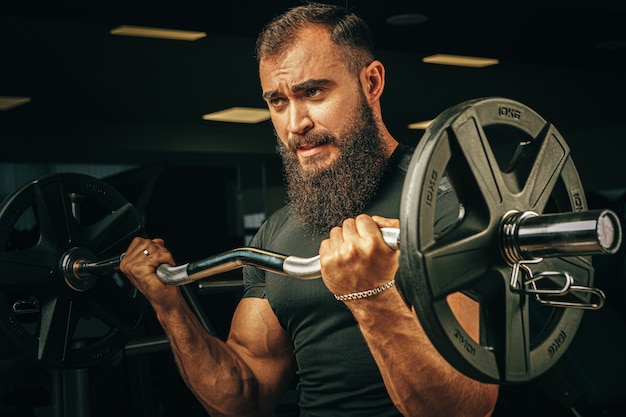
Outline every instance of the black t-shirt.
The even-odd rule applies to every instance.
[[[345,305],[334,298],[321,279],[307,280],[294,279],[252,267],[244,267],[244,297],[266,298],[281,324],[293,339],[299,383],[301,417],[363,416],[382,417],[400,415],[388,395],[378,368],[354,318]],[[306,258],[317,256],[321,242],[327,235],[309,235],[285,207],[272,215],[262,226],[250,245],[278,253]],[[390,159],[390,170],[381,181],[377,195],[364,212],[371,215],[378,215],[390,218],[398,218],[404,178],[411,158],[411,149],[400,144]]]

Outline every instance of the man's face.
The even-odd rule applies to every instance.
[[[325,48],[322,41],[310,34],[278,59],[261,63],[261,77],[264,95],[268,103],[279,142],[278,150],[284,162],[290,208],[293,214],[313,233],[327,233],[332,227],[340,225],[344,219],[361,213],[376,191],[380,179],[386,167],[386,149],[379,132],[372,110],[363,93],[358,79],[350,72],[332,48]]]
[[[349,113],[358,107],[363,96],[359,92],[360,86],[359,79],[350,71],[330,39],[325,29],[318,27],[310,27],[302,31],[302,36],[283,54],[261,60],[259,69],[263,96],[268,105],[276,135],[286,148],[292,151],[297,158],[304,171],[326,169],[340,157],[337,145],[328,139],[343,136],[350,128]]]

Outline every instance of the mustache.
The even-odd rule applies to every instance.
[[[300,149],[310,148],[311,147],[324,145],[326,144],[337,145],[338,143],[336,136],[329,132],[316,132],[314,133],[308,133],[304,135],[293,136],[288,139],[287,147],[291,152],[295,152]]]

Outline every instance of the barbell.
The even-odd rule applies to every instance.
[[[584,191],[566,143],[556,128],[527,106],[506,98],[488,98],[467,101],[442,112],[426,131],[410,160],[400,204],[400,229],[381,229],[384,239],[391,247],[400,249],[400,266],[397,276],[398,287],[410,307],[414,309],[424,329],[441,355],[460,371],[477,380],[499,384],[529,381],[547,370],[562,356],[574,337],[584,310],[602,308],[605,294],[593,286],[591,255],[614,254],[621,245],[621,221],[612,210],[587,210]],[[57,367],[85,367],[112,356],[136,333],[148,304],[117,268],[131,237],[145,234],[141,218],[119,192],[103,181],[82,174],[62,173],[40,178],[15,191],[0,205],[0,328],[12,345],[31,357]],[[160,265],[156,275],[167,284],[183,285],[247,265],[251,265],[301,280],[320,277],[319,257],[301,258],[244,247],[175,267]],[[474,340],[465,331],[448,306],[446,296],[461,291],[481,302],[481,340]],[[444,176],[452,185],[459,204],[457,220],[444,230],[435,232],[436,189]]]

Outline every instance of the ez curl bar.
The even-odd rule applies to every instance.
[[[400,203],[400,228],[381,231],[389,245],[400,249],[400,267],[395,281],[405,300],[415,312],[431,341],[446,360],[469,377],[485,382],[502,384],[529,381],[547,370],[562,356],[574,337],[584,311],[602,307],[604,294],[593,286],[592,255],[617,253],[622,239],[620,220],[611,210],[587,210],[583,187],[570,155],[569,147],[556,128],[527,106],[513,100],[495,97],[467,101],[443,111],[431,124],[416,147],[408,167]],[[118,270],[121,256],[134,236],[145,235],[142,220],[131,204],[109,184],[87,175],[65,173],[46,176],[21,187],[0,204],[0,331],[16,350],[54,367],[71,368],[86,367],[113,356],[138,334],[147,302]],[[177,267],[159,266],[157,276],[167,284],[182,285],[249,264],[299,279],[319,278],[319,259],[293,257],[251,248],[241,248]],[[461,291],[480,301],[481,323],[480,340],[473,340],[460,325],[445,299],[450,294]],[[435,207],[432,187],[445,176],[450,181],[460,208],[456,222],[442,231],[435,230]]]
[[[604,209],[592,211],[541,215],[532,212],[520,213],[515,212],[507,213],[501,222],[500,239],[500,251],[507,262],[513,266],[510,286],[512,291],[537,295],[537,301],[556,306],[591,309],[602,308],[606,296],[600,289],[583,286],[574,286],[572,277],[564,272],[543,272],[535,275],[525,264],[542,262],[543,257],[556,256],[574,256],[615,254],[621,243],[621,228],[619,219],[613,211]],[[253,266],[296,279],[307,280],[321,278],[320,255],[309,258],[285,255],[250,247],[236,248],[201,260],[177,266],[161,265],[157,268],[156,275],[164,284],[180,286],[246,266]],[[65,255],[62,265],[64,277],[70,286],[79,292],[84,290],[84,282],[100,275],[110,275],[112,269],[118,268],[124,254],[106,260],[93,262],[76,256],[80,251],[71,250]],[[581,291],[593,294],[598,298],[597,303],[569,303],[561,305],[558,301],[544,301],[539,295],[564,295],[571,291]],[[400,249],[400,228],[381,228],[381,234],[387,245],[394,250]],[[551,289],[538,289],[538,279],[562,277],[564,281],[562,287]],[[520,280],[519,275],[525,275],[525,279]]]

